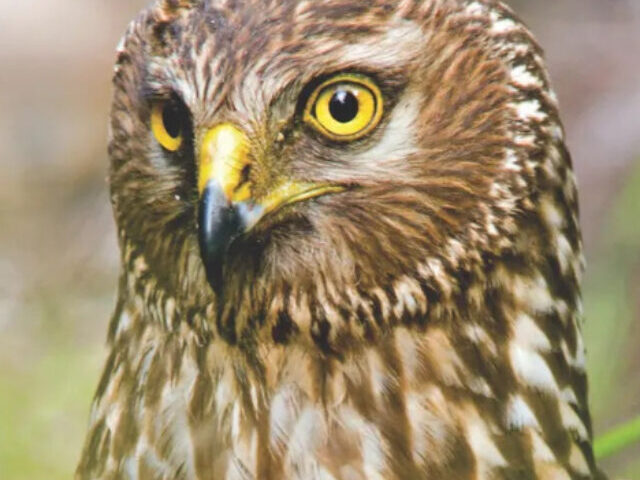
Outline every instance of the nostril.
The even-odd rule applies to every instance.
[[[249,182],[251,170],[251,165],[247,165],[242,169],[240,182],[238,188],[242,187],[244,185]]]

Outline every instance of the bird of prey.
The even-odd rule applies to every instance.
[[[508,6],[493,0],[159,0],[132,22],[118,50],[110,125],[110,185],[122,263],[116,308],[108,332],[110,353],[93,402],[88,435],[76,475],[78,479],[349,480],[585,479],[602,478],[595,465],[587,393],[580,288],[583,265],[576,186],[557,105],[539,45]]]

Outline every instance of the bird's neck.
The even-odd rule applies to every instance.
[[[282,449],[302,432],[302,423],[313,429],[311,449],[328,449],[328,436],[348,452],[361,444],[344,425],[352,424],[358,434],[376,443],[375,448],[404,460],[410,454],[414,462],[430,452],[429,462],[440,463],[456,474],[454,458],[474,457],[477,467],[489,470],[523,461],[524,442],[534,446],[533,468],[551,476],[569,465],[578,474],[591,471],[593,464],[580,319],[578,290],[569,288],[575,265],[551,255],[534,260],[523,250],[513,249],[464,268],[433,262],[418,275],[399,278],[385,288],[347,292],[348,306],[302,297],[274,302],[278,307],[251,338],[241,336],[231,343],[201,313],[185,319],[184,309],[160,290],[147,288],[134,277],[121,280],[121,300],[111,328],[111,342],[126,346],[128,371],[159,378],[158,389],[171,388],[186,392],[190,418],[222,422],[222,427],[257,433],[263,449]],[[232,436],[224,441],[251,456],[250,436],[237,438]],[[146,273],[145,261],[139,259],[129,275]],[[392,467],[400,478],[415,478],[399,464]],[[233,427],[229,411],[240,414]],[[171,396],[153,401],[167,402]],[[463,471],[455,478],[466,478]]]
[[[417,478],[420,462],[450,473],[455,478],[467,478],[470,464],[487,475],[499,468],[529,462],[542,479],[563,473],[588,474],[593,469],[590,423],[586,401],[586,384],[577,306],[570,299],[554,296],[554,278],[513,256],[494,259],[477,272],[460,277],[456,289],[446,290],[434,284],[396,284],[392,291],[378,291],[368,310],[347,321],[355,328],[372,320],[376,330],[346,337],[357,342],[350,346],[333,335],[329,343],[319,344],[314,332],[280,341],[271,334],[271,341],[232,344],[216,334],[206,335],[184,322],[157,322],[136,312],[142,302],[124,302],[113,332],[113,341],[127,343],[128,370],[159,379],[154,388],[184,392],[179,395],[152,395],[145,402],[175,402],[156,411],[184,406],[196,435],[205,435],[205,426],[220,425],[218,442],[249,464],[255,464],[276,477],[282,455],[296,456],[295,445],[303,445],[305,454],[329,459],[337,450],[365,456],[367,441],[388,473],[384,478]],[[302,332],[305,318],[297,317],[293,308],[286,319],[293,331]],[[375,322],[375,314],[398,315],[396,323]],[[533,457],[524,458],[525,445],[533,445]]]

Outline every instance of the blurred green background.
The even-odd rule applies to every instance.
[[[91,399],[105,355],[104,340],[115,291],[118,262],[114,230],[106,187],[106,130],[114,49],[129,20],[146,0],[0,0],[0,480],[70,479],[79,455]],[[583,223],[589,268],[585,288],[586,333],[591,381],[591,401],[597,434],[640,414],[640,98],[640,0],[513,0],[512,4],[534,31],[547,52],[549,65],[560,100],[581,189]],[[602,462],[613,478],[640,478],[640,444]]]

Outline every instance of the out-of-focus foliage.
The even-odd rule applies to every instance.
[[[640,417],[633,420],[613,429],[605,434],[599,435],[596,439],[594,446],[594,451],[596,458],[606,458],[615,455],[640,442]]]
[[[106,126],[108,114],[113,51],[129,20],[148,0],[34,0],[27,2],[0,1],[0,267],[0,479],[21,480],[70,478],[79,455],[91,399],[105,354],[104,339],[116,285],[118,256],[106,185]],[[596,435],[640,415],[640,216],[640,54],[640,0],[512,0],[512,4],[544,45],[558,95],[581,188],[583,221],[589,266],[585,287],[586,340],[589,351],[592,401]],[[607,459],[602,465],[614,476],[640,478],[640,444]]]
[[[597,453],[607,458],[604,464],[612,471],[625,473],[631,478],[640,478],[640,464],[637,460],[640,452],[640,421],[636,420],[626,424],[632,417],[640,415],[640,391],[638,377],[640,358],[637,346],[640,335],[639,315],[640,297],[640,224],[638,213],[640,202],[640,161],[630,173],[601,226],[602,237],[591,261],[584,292],[587,327],[585,331],[585,339],[589,352],[588,362],[591,386],[592,413],[596,426],[596,433],[600,440],[597,444]],[[605,428],[610,429],[618,424],[617,430],[610,435],[605,435]],[[636,441],[630,448],[620,449],[624,445],[629,445],[631,439]]]

